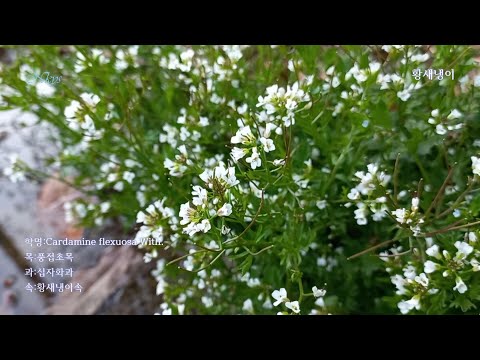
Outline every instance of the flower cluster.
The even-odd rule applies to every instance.
[[[266,111],[261,116],[265,117],[265,121],[274,122],[278,126],[284,125],[286,128],[295,123],[295,113],[302,102],[310,102],[310,96],[304,90],[300,89],[298,81],[291,86],[288,84],[286,89],[275,84],[267,88],[265,96],[259,96],[257,106],[262,108]]]
[[[9,166],[5,167],[3,170],[3,174],[8,177],[11,181],[15,183],[20,182],[26,180],[25,172],[22,169],[21,162],[16,154],[11,154],[9,157],[10,162]]]
[[[248,155],[245,160],[250,165],[253,170],[260,167],[262,163],[261,157],[258,149],[257,140],[253,134],[249,125],[241,127],[231,139],[231,144],[241,144],[245,147],[240,148],[235,146],[230,153],[235,163],[247,155]],[[270,135],[270,130],[272,127],[267,124],[267,129],[264,133],[264,136],[259,139],[261,146],[261,150],[267,153],[275,150],[275,146],[273,140],[268,138]]]
[[[408,225],[414,236],[419,236],[421,231],[420,225],[424,223],[424,220],[422,216],[419,212],[419,197],[413,197],[411,203],[411,208],[412,209],[408,210],[404,208],[397,209],[394,211],[392,213],[398,223]]]
[[[281,288],[278,290],[273,291],[271,295],[275,300],[272,306],[278,306],[283,303],[287,309],[291,311],[291,314],[300,314],[301,310],[299,301],[291,301],[287,296],[287,292],[285,288]],[[306,295],[312,296],[316,298],[315,305],[321,307],[325,307],[324,297],[326,293],[326,289],[320,289],[315,286],[312,289],[312,293]],[[283,311],[276,314],[279,315],[285,315],[289,313],[284,311]]]
[[[103,131],[97,130],[94,121],[90,115],[90,114],[95,112],[96,105],[100,102],[99,96],[91,93],[84,93],[80,94],[81,102],[77,100],[72,100],[70,104],[65,108],[64,113],[69,128],[75,131],[81,131],[86,139],[95,140],[101,138],[103,135]]]
[[[235,174],[235,167],[228,167],[222,162],[212,170],[210,169],[205,170],[199,177],[205,184],[206,188],[197,185],[193,186],[192,194],[193,196],[192,200],[181,205],[179,215],[182,219],[179,224],[188,226],[183,228],[183,232],[191,236],[199,232],[207,232],[211,229],[211,225],[210,221],[215,217],[229,217],[232,213],[232,203],[235,199],[233,193],[229,190],[239,184]]]
[[[357,209],[354,213],[358,225],[366,225],[368,222],[367,217],[369,214],[369,210],[373,213],[371,218],[375,221],[380,221],[387,216],[386,211],[388,210],[385,186],[386,188],[391,178],[391,176],[380,170],[377,164],[369,164],[367,167],[368,172],[358,171],[354,174],[360,181],[358,185],[351,189],[347,196],[351,200],[356,201]],[[381,196],[371,198],[374,193],[381,188],[382,192]],[[362,200],[362,196],[367,196],[368,198]],[[348,202],[345,206],[351,206]]]
[[[458,122],[458,119],[462,119],[463,115],[458,109],[454,109],[446,116],[441,116],[439,109],[435,109],[431,111],[431,116],[428,120],[428,123],[435,126],[435,132],[439,135],[445,135],[448,131],[459,130],[463,128],[464,124],[463,122]]]
[[[165,206],[166,198],[161,199],[163,200],[159,200],[150,205],[143,211],[138,211],[136,219],[137,224],[141,224],[140,228],[136,235],[135,239],[139,243],[139,247],[143,247],[142,239],[147,239],[152,238],[161,243],[164,241],[165,236],[169,236],[170,243],[175,243],[179,236],[175,233],[178,228],[178,220],[173,209]]]

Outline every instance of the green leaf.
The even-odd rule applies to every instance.
[[[476,306],[465,296],[458,296],[452,303],[450,306],[451,307],[459,308],[463,311],[461,312],[467,312],[469,309],[474,308],[475,310]]]
[[[387,129],[392,129],[392,122],[391,115],[384,101],[380,101],[376,107],[372,110],[371,114],[371,118],[373,125],[379,126],[384,128]]]

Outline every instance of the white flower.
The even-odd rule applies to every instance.
[[[275,124],[271,123],[267,123],[265,126],[264,136],[265,138],[269,138],[271,134],[271,131],[277,129],[277,126]]]
[[[404,276],[408,279],[413,280],[415,278],[416,274],[416,270],[414,266],[410,265],[409,265],[404,269]]]
[[[465,242],[456,241],[454,244],[454,245],[458,250],[457,254],[455,255],[459,258],[464,258],[466,257],[473,252],[473,247],[467,243]]]
[[[272,309],[272,304],[270,298],[267,297],[265,301],[262,305],[263,308],[268,309]]]
[[[188,170],[186,166],[180,163],[171,160],[167,158],[163,161],[163,166],[169,170],[169,174],[177,177],[182,176],[185,171]]]
[[[461,215],[461,211],[457,209],[455,209],[452,213],[452,215],[456,218],[460,217]]]
[[[81,104],[78,101],[74,100],[64,109],[64,114],[67,119],[67,120],[77,118],[78,114],[77,114],[79,109],[81,108]]]
[[[247,112],[248,108],[248,105],[246,104],[242,104],[244,105],[240,106],[237,108],[237,112],[241,115],[242,115]]]
[[[43,97],[52,97],[55,92],[55,87],[47,83],[43,82],[39,82],[35,85],[36,91],[38,96]]]
[[[320,307],[325,307],[325,303],[323,297],[320,297],[315,300],[315,305],[319,306]]]
[[[125,166],[129,168],[131,168],[136,166],[139,164],[135,161],[130,159],[126,159],[124,162]]]
[[[468,288],[460,277],[456,277],[456,284],[454,288],[453,286],[453,290],[455,290],[459,292],[461,294],[465,293],[468,289]]]
[[[197,210],[194,208],[190,207],[190,203],[188,202],[181,205],[180,208],[179,216],[183,218],[180,222],[181,225],[185,225],[195,220],[195,219],[197,215]]]
[[[231,215],[232,211],[232,205],[228,203],[226,203],[217,211],[217,215],[220,216],[227,216]]]
[[[253,313],[253,304],[251,299],[248,299],[244,301],[242,308],[243,311],[251,313],[252,311]]]
[[[360,198],[360,193],[356,188],[352,188],[348,194],[347,193],[347,197],[351,200],[356,200]]]
[[[242,158],[247,154],[248,151],[249,150],[236,147],[234,147],[231,152],[231,155],[235,163],[239,161],[238,160]]]
[[[86,206],[82,203],[78,203],[74,205],[74,207],[75,211],[79,218],[85,218],[87,214],[87,210]]]
[[[286,301],[285,306],[291,310],[296,313],[299,313],[300,311],[299,303],[298,301],[295,301],[291,302],[287,302]]]
[[[285,159],[277,159],[273,161],[273,165],[276,166],[284,166],[285,164]]]
[[[100,204],[100,209],[101,213],[107,213],[111,206],[110,202],[104,202]]]
[[[472,166],[472,170],[473,174],[478,175],[480,176],[480,158],[473,156],[471,156]]]
[[[180,315],[184,315],[185,305],[186,304],[178,304],[177,306],[179,316]]]
[[[223,225],[221,231],[222,235],[226,235],[230,233],[231,229],[225,225]]]
[[[210,297],[204,296],[202,296],[201,299],[202,302],[205,307],[209,308],[213,306],[213,301]]]
[[[340,84],[340,81],[338,77],[336,76],[334,76],[332,80],[332,86],[333,88],[337,88]]]
[[[447,117],[448,120],[455,119],[457,119],[463,116],[461,112],[456,109],[452,110],[450,114]]]
[[[409,89],[405,89],[401,91],[399,91],[397,92],[397,96],[403,101],[405,102],[406,101],[411,97],[411,93]]]
[[[413,199],[412,197],[412,211],[417,211],[418,209],[419,203],[419,199],[418,197],[414,197]]]
[[[325,296],[326,292],[327,291],[323,289],[319,289],[315,286],[311,288],[313,289],[312,290],[314,297],[318,298],[321,297]]]
[[[124,187],[124,183],[121,181],[117,182],[113,187],[113,189],[119,192],[123,191]]]
[[[421,273],[420,275],[415,277],[415,282],[416,282],[424,287],[428,287],[429,281],[429,280],[425,274],[426,273]]]
[[[208,186],[209,188],[213,188],[213,183],[215,180],[227,188],[229,188],[239,184],[239,180],[236,179],[235,172],[235,168],[231,167],[225,168],[225,165],[222,163],[213,170],[209,169],[205,170],[202,174],[199,175],[200,179],[204,181]]]
[[[10,164],[9,166],[3,169],[3,174],[9,178],[11,182],[16,183],[19,181],[23,181],[27,179],[26,178],[25,173],[18,168],[18,155],[14,154],[13,154],[9,156]]]
[[[136,175],[134,175],[136,174],[128,171],[127,171],[123,173],[123,179],[129,183],[131,184]]]
[[[472,270],[475,272],[480,271],[480,262],[478,260],[474,259],[473,258],[470,262],[471,267],[472,265]]]
[[[367,220],[368,210],[365,204],[363,203],[358,203],[357,206],[357,210],[354,211],[356,221],[357,220],[357,225],[365,225],[367,224]]]
[[[231,138],[231,143],[236,144],[241,143],[245,145],[250,144],[255,142],[255,138],[252,132],[251,131],[250,126],[247,125],[239,129],[236,133],[236,135]]]
[[[432,261],[428,260],[424,263],[424,272],[428,274],[431,273],[432,273],[437,270],[440,266],[440,265]]]
[[[274,306],[278,306],[280,303],[288,301],[286,289],[285,288],[281,288],[281,289],[273,291],[271,295],[276,300],[273,304]]]
[[[438,245],[433,245],[426,250],[426,254],[432,257],[434,257],[438,259],[441,259],[441,254],[440,254]]]
[[[275,150],[275,146],[273,142],[273,140],[265,138],[266,137],[261,137],[260,140],[261,144],[262,143],[264,151],[267,152],[269,152]]]
[[[395,285],[397,289],[396,294],[398,295],[402,295],[406,293],[405,285],[407,284],[406,280],[400,275],[398,274],[391,277],[391,282]]]
[[[198,231],[203,231],[204,233],[208,232],[211,228],[211,226],[210,222],[206,219],[205,219],[200,222],[202,223],[197,224],[197,227]]]
[[[192,199],[192,203],[197,206],[201,206],[207,202],[207,193],[206,189],[202,188],[203,187],[196,185],[198,186],[193,186],[192,196],[193,195],[194,196]]]
[[[444,135],[448,132],[447,131],[443,125],[442,124],[438,124],[436,127],[436,133],[440,135]]]
[[[379,208],[370,209],[373,211],[372,218],[375,221],[380,221],[387,216],[386,210],[388,210],[388,207],[384,205],[383,205]]]
[[[406,314],[410,311],[415,308],[415,309],[419,310],[420,308],[419,296],[415,295],[410,300],[404,301],[399,302],[397,305],[400,310],[402,314]]]
[[[199,125],[203,127],[205,127],[209,125],[209,119],[206,117],[204,117],[200,116],[199,119]]]
[[[252,152],[251,156],[246,158],[246,162],[251,164],[251,168],[254,169],[261,166],[261,160],[258,151],[256,147],[255,146],[252,150]]]
[[[427,53],[423,53],[425,54],[419,54],[411,56],[410,59],[411,62],[424,62],[428,60],[429,58],[429,54]]]
[[[397,209],[391,213],[396,217],[396,219],[397,221],[402,224],[405,223],[406,211],[406,209],[404,208],[400,209]]]
[[[320,200],[316,202],[316,206],[320,209],[325,209],[327,204],[327,201],[325,200]]]
[[[471,242],[475,242],[477,241],[477,237],[475,233],[473,232],[469,232],[468,235],[468,240]]]
[[[168,309],[163,310],[161,315],[172,315],[172,309],[168,308]]]
[[[100,100],[99,96],[91,93],[82,93],[80,96],[85,103],[90,107],[93,108],[97,105]]]

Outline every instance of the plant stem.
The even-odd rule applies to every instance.
[[[448,174],[443,183],[441,187],[437,193],[434,199],[425,213],[425,220],[429,215],[432,210],[440,199],[441,195],[444,193],[445,189],[453,174],[453,168],[452,166],[449,170]]]
[[[473,226],[478,225],[480,224],[480,221],[475,221],[477,222],[462,225],[456,226],[452,226],[464,220],[459,220],[459,221],[455,223],[448,227],[429,233],[428,233],[423,236],[427,237],[438,234],[453,230],[455,230],[469,227]]]
[[[394,239],[388,240],[378,244],[366,249],[347,258],[347,260],[351,260],[355,258],[363,255],[370,252],[396,241],[398,240],[395,237]]]
[[[393,200],[396,208],[397,207],[398,207],[397,199],[398,193],[398,179],[399,163],[400,153],[398,153],[396,159],[395,164],[393,177],[394,189]]]
[[[297,281],[297,282],[299,286],[300,294],[298,302],[301,303],[304,295],[303,284],[301,279],[300,277]]]
[[[460,195],[454,203],[454,204],[449,207],[448,209],[436,216],[436,219],[439,219],[447,215],[452,212],[455,208],[465,197],[472,188],[475,182],[472,180],[471,179],[470,183],[463,193]]]
[[[242,247],[251,255],[254,256],[258,255],[263,252],[273,247],[274,247],[273,243],[272,245],[270,245],[262,249],[257,252],[252,252],[245,246]]]

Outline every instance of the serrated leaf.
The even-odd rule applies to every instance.
[[[459,296],[454,300],[450,306],[451,307],[459,308],[463,311],[461,312],[467,312],[468,310],[472,308],[476,308],[475,304],[472,303],[469,299],[464,296]]]

